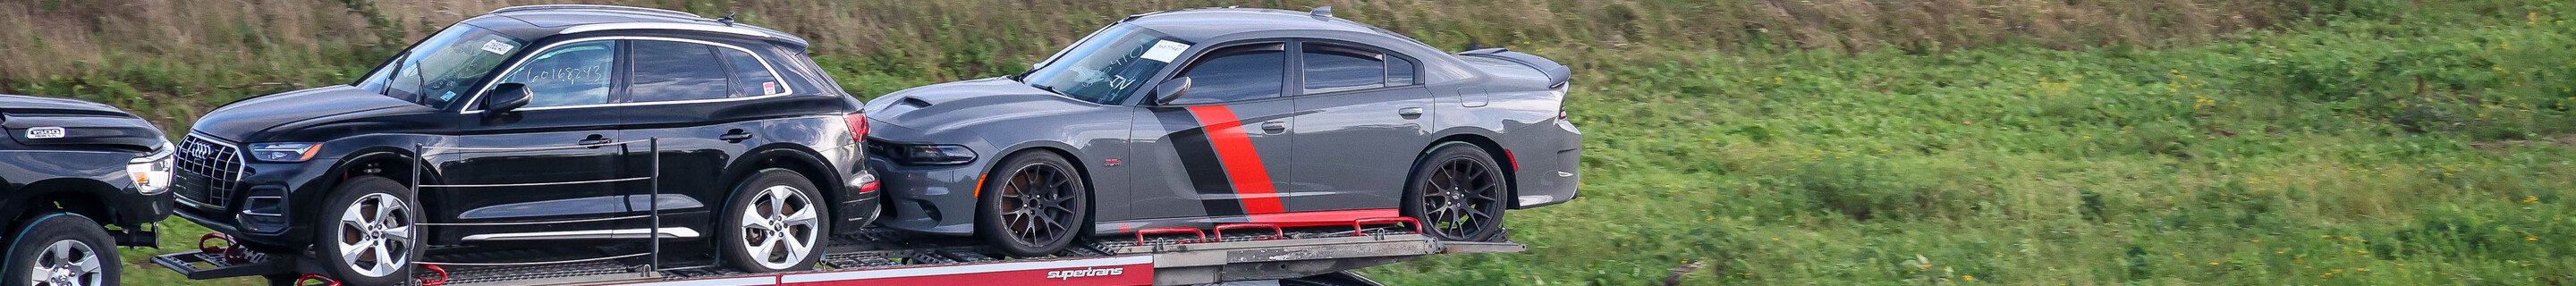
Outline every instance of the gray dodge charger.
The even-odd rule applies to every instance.
[[[1134,15],[1105,27],[1020,74],[919,87],[888,94],[868,103],[870,162],[888,193],[885,227],[936,234],[980,236],[1016,256],[1055,254],[1081,236],[1125,234],[1160,228],[1204,229],[1225,224],[1255,223],[1286,227],[1347,225],[1359,220],[1410,217],[1439,239],[1467,241],[1501,240],[1503,210],[1560,204],[1576,197],[1581,134],[1562,111],[1571,72],[1567,67],[1534,55],[1495,48],[1449,54],[1390,31],[1330,16],[1329,7],[1310,12],[1240,8],[1191,9]]]

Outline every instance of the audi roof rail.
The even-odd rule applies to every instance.
[[[555,10],[600,10],[645,13],[686,18],[706,18],[703,16],[686,12],[662,9],[638,7],[603,5],[571,4],[551,4],[549,5],[530,5],[499,8],[487,14],[496,14],[514,12]]]

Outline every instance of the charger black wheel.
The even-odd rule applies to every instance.
[[[404,282],[410,277],[410,267],[422,253],[421,240],[416,239],[417,223],[423,219],[418,205],[411,201],[411,190],[403,184],[388,178],[373,176],[359,176],[342,184],[331,194],[322,213],[326,218],[314,220],[317,238],[315,246],[329,277],[353,285],[393,285]]]
[[[80,286],[119,285],[118,276],[121,268],[110,237],[99,224],[83,216],[57,212],[42,214],[11,238],[7,249],[5,285]]]
[[[1417,162],[1403,201],[1403,214],[1415,218],[1424,224],[1424,231],[1438,239],[1453,241],[1489,241],[1498,239],[1501,229],[1505,198],[1508,194],[1503,172],[1488,153],[1470,144],[1452,143],[1438,146]]]
[[[1009,254],[1020,256],[1041,256],[1054,254],[1069,246],[1084,229],[1089,216],[1087,191],[1083,180],[1068,161],[1061,156],[1051,152],[1035,151],[1016,154],[1007,158],[987,175],[978,197],[977,232],[989,242]]]
[[[723,221],[730,223],[719,227],[719,246],[728,263],[741,270],[753,272],[797,271],[811,269],[822,257],[821,246],[830,227],[829,210],[811,181],[797,172],[785,169],[766,169],[753,174],[735,189]]]

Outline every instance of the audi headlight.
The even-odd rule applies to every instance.
[[[897,145],[891,154],[897,161],[909,164],[930,165],[941,165],[964,164],[972,161],[976,158],[976,154],[966,147],[958,145]]]
[[[302,162],[308,160],[318,153],[320,143],[260,143],[247,145],[253,158],[261,161],[274,162]]]
[[[174,165],[172,154],[176,151],[165,141],[161,146],[146,154],[140,155],[129,161],[126,169],[136,191],[143,195],[157,195],[167,190],[172,185]]]

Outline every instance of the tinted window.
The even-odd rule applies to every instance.
[[[647,40],[632,41],[633,51],[630,57],[633,61],[628,92],[629,102],[641,102],[691,100],[724,98],[728,96],[728,80],[726,70],[718,66],[713,46],[691,43]]]
[[[783,93],[789,92],[784,84],[780,82],[769,66],[756,57],[743,51],[727,48],[715,49],[723,54],[732,72],[734,83],[734,97],[758,96]]]
[[[1192,79],[1192,84],[1186,94],[1171,103],[1175,104],[1186,104],[1220,102],[1279,97],[1284,86],[1285,56],[1282,44],[1254,44],[1256,45],[1228,47],[1208,53],[1180,74]]]
[[[504,78],[502,82],[523,83],[532,96],[526,107],[541,107],[607,103],[610,94],[611,76],[614,65],[617,41],[589,41],[555,47],[531,56]]]
[[[1417,70],[1413,61],[1399,57],[1386,56],[1388,66],[1387,73],[1388,74],[1386,83],[1391,86],[1397,86],[1408,85],[1416,83],[1416,78]]]
[[[1302,57],[1304,77],[1304,86],[1306,93],[1321,93],[1383,87],[1387,81],[1387,64],[1381,60],[1382,56],[1375,52],[1325,44],[1305,44]]]

